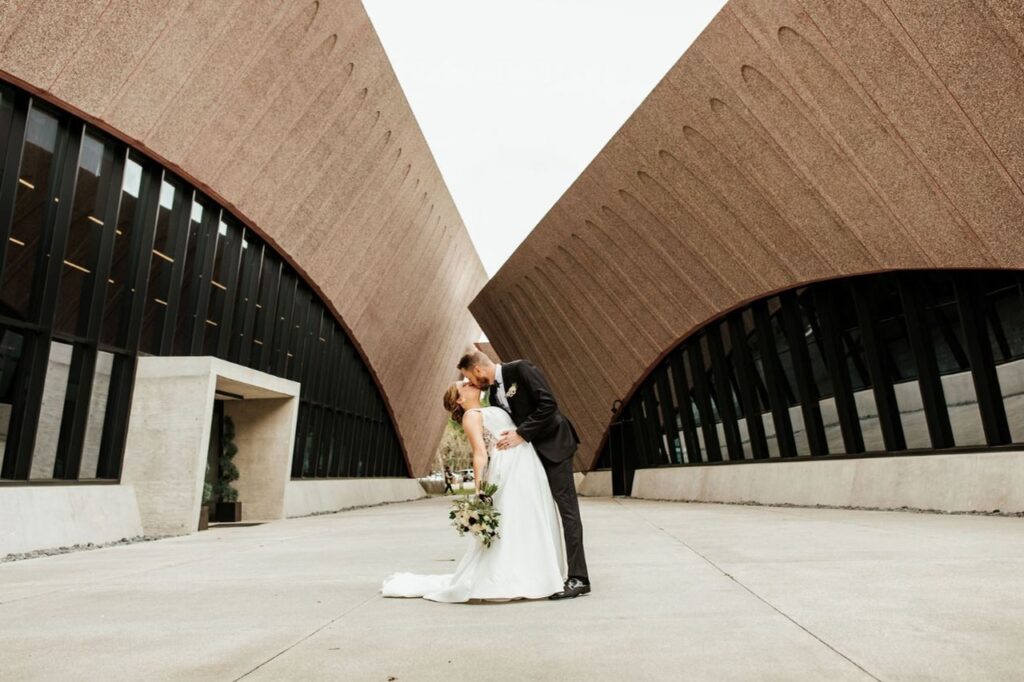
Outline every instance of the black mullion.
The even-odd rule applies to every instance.
[[[327,368],[324,373],[328,378],[328,389],[334,390],[341,376],[342,364],[341,352],[321,353],[322,361],[314,360],[317,365],[323,365]],[[339,469],[338,463],[343,453],[338,422],[336,411],[337,405],[335,401],[330,399],[332,397],[329,392],[324,402],[328,405],[334,415],[335,429],[334,444],[331,461],[327,476],[336,477]],[[336,326],[325,310],[321,309],[321,324],[330,324],[333,330]],[[322,344],[318,342],[318,346],[322,345],[327,346],[330,351],[334,336],[330,336],[329,343]],[[313,370],[318,372],[319,366]]]
[[[260,349],[255,360],[255,368],[261,371],[267,371],[272,357],[273,332],[277,318],[277,310],[278,292],[283,276],[283,263],[275,258],[268,258],[265,251],[264,262],[264,275],[266,286],[263,293],[266,304],[266,308],[263,312],[262,328],[254,331],[254,337],[260,340]],[[267,263],[268,259],[270,261],[268,270]],[[258,304],[263,305],[262,300]]]
[[[282,284],[279,290],[279,302],[277,308],[277,317],[273,328],[272,349],[268,371],[276,376],[283,376],[283,372],[292,325],[291,321],[294,314],[294,302],[298,281],[297,277],[289,272],[282,279]]]
[[[339,467],[340,477],[353,477],[355,466],[354,459],[355,445],[354,447],[355,430],[354,417],[350,412],[342,411],[341,414],[342,418],[343,434],[342,438],[343,448],[343,456],[342,465]]]
[[[979,282],[973,273],[963,273],[954,278],[958,309],[965,340],[965,345],[987,445],[1003,445],[1011,442],[1008,422],[997,372],[985,324],[987,302],[980,290]]]
[[[99,338],[116,233],[115,229],[122,191],[123,174],[128,151],[126,147],[114,155],[106,195],[103,199],[102,225],[95,266],[86,278],[83,299],[87,303],[79,318],[85,320],[82,336],[90,340],[85,344],[75,343],[69,375],[68,386],[77,386],[77,395],[67,395],[61,421],[57,459],[64,464],[64,479],[76,479],[80,477],[81,456],[88,423],[98,350],[95,340]]]
[[[17,394],[21,400],[16,400],[8,428],[10,442],[6,450],[13,453],[11,475],[4,474],[4,478],[28,479],[35,445],[52,340],[48,330],[52,328],[55,314],[59,284],[71,218],[73,195],[77,179],[78,163],[84,132],[84,123],[71,121],[61,119],[51,172],[46,189],[53,199],[47,202],[46,216],[42,228],[44,234],[37,257],[30,310],[37,313],[31,321],[45,330],[32,335],[28,344],[29,351],[24,357],[25,371],[20,378]],[[10,457],[5,457],[5,469],[11,468],[7,463]]]
[[[28,480],[31,469],[31,457],[34,449],[45,370],[48,362],[51,339],[47,333],[25,334],[19,364],[21,368],[16,377],[13,394],[21,398],[14,400],[8,426],[8,435],[0,478]],[[26,440],[31,442],[23,445]]]
[[[910,346],[917,365],[918,383],[932,447],[937,449],[952,448],[955,444],[934,346],[927,332],[930,328],[927,310],[928,292],[919,287],[916,277],[909,277],[902,273],[897,276],[896,281],[904,313]]]
[[[316,395],[316,388],[321,377],[319,370],[321,366],[333,363],[340,363],[340,358],[334,357],[338,354],[334,346],[335,324],[325,309],[321,309],[321,317],[319,326],[316,332],[316,339],[303,364],[303,372],[301,380],[302,389],[307,398],[313,399]],[[324,402],[337,409],[337,405],[328,400]],[[321,337],[325,341],[320,341]]]
[[[120,208],[124,170],[126,163],[128,150],[125,146],[119,153],[115,153],[110,171],[111,177],[103,203],[104,208],[102,218],[104,228],[101,234],[95,267],[86,280],[87,295],[84,299],[88,301],[83,336],[91,340],[99,338],[105,304],[109,276],[113,260],[117,218]]]
[[[898,407],[892,382],[884,370],[884,361],[875,324],[875,316],[870,296],[863,286],[864,280],[858,280],[850,286],[859,323],[868,371],[879,416],[879,421],[886,450],[891,451],[906,450],[906,444]]]
[[[629,480],[629,474],[633,472],[644,463],[640,461],[641,453],[645,451],[642,423],[644,419],[642,408],[637,394],[628,405],[630,434],[633,441],[633,449],[628,453],[624,453],[623,465],[624,469],[624,479]],[[627,492],[631,489],[631,485],[626,485]]]
[[[86,345],[74,344],[72,352],[72,358],[69,368],[67,386],[58,436],[58,441],[53,478],[75,480],[80,476],[81,452],[84,441],[97,357],[97,350]]]
[[[793,365],[797,391],[810,451],[812,455],[820,455],[829,454],[820,407],[820,398],[814,378],[796,294],[792,290],[779,295],[783,326]]]
[[[19,90],[15,95],[12,114],[6,136],[6,153],[0,173],[0,283],[3,279],[10,234],[14,215],[20,168],[23,154],[30,97]]]
[[[374,476],[379,477],[384,475],[386,463],[386,453],[384,433],[384,422],[380,420],[378,415],[378,419],[374,421],[373,436],[375,458],[374,469]]]
[[[114,356],[108,392],[96,478],[120,479],[132,400],[134,389],[134,380],[137,358],[135,354]]]
[[[743,460],[744,456],[732,392],[729,379],[729,367],[725,357],[721,333],[720,323],[715,322],[708,326],[705,331],[712,368],[712,374],[718,399],[718,409],[723,425],[729,459],[734,460]]]
[[[664,450],[660,434],[659,419],[652,381],[648,380],[641,389],[641,394],[644,407],[643,433],[647,446],[645,450],[644,464],[649,466],[653,463],[663,460]]]
[[[686,349],[689,362],[689,374],[693,381],[693,394],[701,421],[701,428],[704,435],[704,447],[708,462],[722,461],[722,456],[714,412],[712,408],[704,361],[698,336],[688,341]]]
[[[320,477],[325,449],[326,434],[325,427],[325,418],[327,410],[323,405],[317,405],[314,410],[313,433],[313,445],[311,457],[311,464],[312,476],[316,478]]]
[[[814,287],[813,295],[814,309],[821,326],[821,333],[817,335],[820,342],[827,367],[830,371],[830,377],[845,451],[851,454],[864,452],[865,448],[855,399],[842,345],[842,334],[836,314],[838,304],[831,283],[823,283]]]
[[[250,253],[245,270],[246,274],[243,282],[239,286],[239,295],[242,299],[242,306],[238,311],[241,324],[232,335],[232,343],[238,344],[238,352],[231,352],[230,361],[249,368],[249,359],[252,351],[256,320],[256,305],[259,301],[259,280],[267,259],[263,257],[264,247],[261,243],[253,242],[247,249]]]
[[[365,442],[365,418],[360,415],[354,416],[354,458],[353,463],[355,468],[352,476],[361,478],[366,476],[366,471],[365,464],[366,460],[364,444]],[[363,464],[362,468],[359,464]]]
[[[194,356],[202,353],[204,336],[206,332],[206,320],[209,303],[217,244],[220,238],[218,227],[223,213],[221,210],[204,210],[209,207],[204,206],[202,221],[197,232],[197,237],[200,241],[194,252],[198,265],[193,270],[192,297],[188,304],[190,308],[189,315],[192,321],[188,345],[188,354]]]
[[[121,321],[122,328],[119,335],[124,341],[125,348],[132,352],[138,352],[141,340],[142,325],[148,293],[149,274],[159,212],[159,200],[163,177],[163,171],[158,168],[144,166],[137,209],[132,230],[131,261],[129,269],[129,278],[134,284],[126,295],[128,299],[128,314],[122,314]]]
[[[668,450],[666,463],[675,463],[675,444],[680,440],[679,431],[677,427],[676,409],[673,403],[671,390],[668,376],[669,364],[666,360],[656,370],[657,376],[656,380],[659,400],[658,402],[662,419],[662,427],[667,443]],[[682,449],[680,444],[680,454]]]
[[[306,417],[309,407],[305,401],[300,401],[298,411],[296,433],[293,448],[293,456],[291,470],[291,475],[292,479],[299,479],[303,477],[303,458],[305,438],[305,423]]]
[[[702,461],[700,444],[692,411],[692,398],[689,390],[687,377],[685,371],[685,363],[681,351],[675,351],[670,354],[670,361],[678,405],[683,434],[687,447],[686,460],[688,464]]]
[[[292,333],[295,337],[294,354],[288,364],[287,378],[293,380],[301,380],[303,367],[307,348],[311,342],[311,329],[314,325],[314,319],[319,324],[317,316],[319,306],[314,305],[314,293],[303,290],[303,295],[299,300],[301,307],[298,318],[292,320]]]
[[[49,184],[47,190],[56,190],[52,201],[48,202],[47,216],[43,225],[43,237],[39,248],[36,273],[44,273],[41,287],[35,287],[30,310],[36,310],[36,316],[32,321],[47,329],[52,329],[59,290],[59,282],[62,271],[72,213],[74,192],[77,181],[78,163],[84,132],[84,124],[77,122],[68,123],[62,120],[53,168],[58,173]]]
[[[749,349],[741,312],[735,312],[728,317],[727,321],[731,342],[731,354],[738,378],[738,391],[742,403],[753,459],[768,459],[769,454],[757,390],[757,373]]]
[[[333,423],[334,443],[332,450],[327,472],[327,477],[332,478],[338,478],[341,467],[341,462],[344,451],[343,446],[343,417],[339,411],[331,409],[331,418]]]
[[[766,300],[761,300],[752,305],[755,333],[761,358],[769,404],[775,430],[776,440],[781,457],[793,457],[798,456],[787,397],[787,381],[781,366]]]
[[[189,227],[192,206],[198,193],[193,189],[186,189],[184,185],[173,185],[175,190],[175,199],[172,205],[168,228],[168,238],[174,251],[170,255],[173,260],[168,275],[169,285],[166,305],[163,312],[158,349],[158,355],[165,356],[173,354],[173,343],[177,321],[177,311],[180,304],[182,285],[184,274],[184,264],[190,233]],[[181,194],[185,195],[179,200]]]
[[[241,262],[243,255],[243,242],[245,229],[231,221],[225,221],[230,235],[234,230],[238,237],[231,251],[224,253],[225,273],[222,284],[226,287],[219,324],[218,337],[218,342],[214,352],[216,357],[227,358],[233,334],[234,324],[234,312],[239,293]]]
[[[383,402],[376,390],[374,392],[377,396],[375,411],[374,425],[374,442],[373,446],[376,459],[374,470],[375,475],[380,476],[382,472],[385,454],[385,419]]]

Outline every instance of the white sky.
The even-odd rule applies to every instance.
[[[522,0],[501,3],[485,0],[363,0],[412,108],[489,275],[493,275],[720,9],[725,0]]]

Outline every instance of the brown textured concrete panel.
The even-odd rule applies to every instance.
[[[234,0],[146,3],[123,0],[0,2],[0,70],[18,82],[147,151],[234,210],[281,253],[322,296],[351,335],[380,385],[415,474],[428,468],[445,421],[440,396],[454,377],[456,360],[479,336],[479,328],[466,307],[487,279],[464,226],[363,7],[358,0]]]
[[[528,357],[547,371],[564,410],[578,426],[583,443],[576,464],[590,468],[608,431],[612,400],[626,399],[662,357],[690,334],[730,310],[777,291],[828,278],[904,268],[1024,267],[1024,127],[1020,126],[1019,103],[1024,97],[1024,23],[1015,0],[731,0],[669,72],[470,305],[501,358]]]

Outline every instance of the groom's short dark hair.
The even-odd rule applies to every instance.
[[[473,351],[463,355],[457,365],[457,369],[462,370],[470,370],[475,367],[480,365],[487,366],[494,363],[482,351]]]

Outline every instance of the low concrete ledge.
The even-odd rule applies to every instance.
[[[592,471],[585,474],[578,474],[576,475],[583,478],[577,481],[577,491],[580,496],[591,497],[611,497],[613,492],[612,483],[611,471],[607,470],[601,471]]]
[[[79,544],[111,542],[144,534],[134,488],[130,485],[48,485],[44,486],[4,487],[0,493],[0,558],[9,554]]]
[[[405,478],[368,478],[362,479],[290,480],[286,483],[284,507],[286,517],[304,516],[316,513],[337,511],[348,508],[373,505],[389,502],[409,501],[424,498],[426,494],[418,480]]]
[[[990,452],[835,460],[753,463],[749,464],[642,469],[636,471],[631,497],[649,499],[709,502],[778,504],[889,509],[907,508],[952,512],[987,512],[997,510],[1006,513],[1024,512],[1024,452]]]

